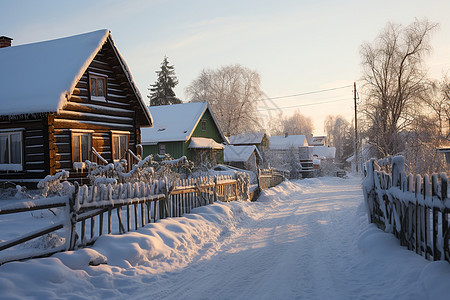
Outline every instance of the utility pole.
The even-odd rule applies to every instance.
[[[358,149],[358,139],[357,120],[357,97],[356,82],[354,82],[354,92],[353,90],[354,98],[354,113],[355,125],[354,127],[355,131],[354,144],[355,158],[356,172],[360,171],[359,170],[358,165],[359,162],[358,157],[359,156]]]

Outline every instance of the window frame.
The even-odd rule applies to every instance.
[[[8,138],[8,150],[7,148],[8,154],[8,163],[0,163],[0,171],[24,171],[24,137],[23,133],[25,129],[23,128],[16,128],[12,129],[0,130],[0,136],[7,136]],[[11,147],[11,135],[16,135],[18,134],[20,138],[20,146],[19,144],[20,153],[19,157],[20,159],[20,163],[11,163],[12,158]]]
[[[166,144],[162,143],[160,143],[159,146],[159,152],[158,150],[159,155],[165,155],[167,153]]]
[[[207,130],[207,121],[205,120],[201,120],[201,130],[202,132],[206,132]]]
[[[123,154],[120,148],[120,137],[125,135],[127,140],[125,150],[126,152],[129,148],[130,142],[130,132],[124,131],[111,131],[111,155],[112,159],[114,162],[119,161]],[[114,137],[119,137],[119,153],[122,153],[117,160],[115,157],[115,146]]]
[[[88,77],[89,92],[90,100],[103,101],[107,101],[108,88],[107,85],[108,77],[104,75],[91,72],[88,73]],[[93,79],[98,80],[102,80],[103,82],[103,91],[104,95],[102,96],[98,96],[98,86],[96,83],[96,95],[92,95],[92,89],[91,84],[92,86],[91,80]]]
[[[92,147],[92,135],[93,131],[89,130],[71,130],[71,156],[72,164],[77,162],[81,162],[84,163],[85,161],[75,161],[74,141],[74,138],[77,136],[88,135],[88,145],[87,150],[88,148],[87,158],[89,161]],[[79,148],[80,153],[79,154],[80,160],[82,159],[82,153],[81,138],[80,141],[80,150]]]

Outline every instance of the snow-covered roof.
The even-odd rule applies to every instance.
[[[326,144],[326,136],[313,136],[308,139],[308,145],[311,146],[325,146]]]
[[[126,63],[114,45],[110,36],[110,30],[103,29],[87,33],[48,41],[8,47],[0,49],[0,102],[1,106],[0,115],[11,115],[55,112],[62,109],[67,99],[72,93],[75,86],[86,70],[98,52],[109,38],[118,57],[122,67],[130,82],[145,114],[151,125],[151,117],[133,80]]]
[[[262,159],[260,154],[259,151],[255,145],[246,146],[242,146],[226,145],[224,151],[224,161],[227,162],[246,162],[255,150],[257,154],[260,159]]]
[[[228,137],[230,144],[235,145],[256,144],[260,144],[262,141],[264,136],[264,132],[246,132],[248,133],[243,133],[236,135],[235,135]]]
[[[212,149],[216,150],[220,149],[224,149],[224,145],[218,143],[213,140],[214,139],[208,138],[196,137],[192,137],[188,148],[191,149]]]
[[[316,155],[318,159],[334,159],[335,157],[336,149],[335,147],[321,146],[314,146],[310,147],[310,152],[312,156],[315,156]]]
[[[186,103],[169,105],[155,106],[147,107],[153,117],[153,128],[141,128],[141,143],[144,145],[151,145],[160,142],[181,141],[185,141],[189,139],[204,113],[208,108],[207,102],[194,102],[190,103]],[[215,122],[221,134],[222,134],[217,122]]]
[[[285,150],[289,149],[293,147],[299,147],[308,146],[308,144],[305,135],[289,135],[287,136],[284,135],[280,136],[271,136],[269,139],[269,148],[272,150]]]

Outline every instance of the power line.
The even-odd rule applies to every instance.
[[[295,97],[300,96],[313,94],[325,92],[342,89],[352,87],[352,85],[346,85],[348,86],[343,86],[334,88],[319,90],[308,92],[301,93],[283,96],[270,97],[256,100],[254,101],[261,101],[277,99]]]
[[[347,101],[350,99],[348,98],[344,98],[340,99],[327,101],[323,101],[321,102],[302,104],[297,105],[282,107],[269,108],[261,109],[256,110],[258,111],[264,111],[275,110],[293,108],[306,106],[310,106],[323,104],[337,102],[343,101]]]

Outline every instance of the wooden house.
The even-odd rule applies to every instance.
[[[169,154],[174,158],[178,158],[184,156],[198,164],[207,164],[214,165],[218,163],[223,163],[223,143],[227,143],[227,140],[223,134],[212,111],[206,102],[194,102],[192,103],[187,103],[159,106],[150,106],[149,109],[154,118],[153,128],[142,128],[142,141],[144,157],[150,154],[159,155]]]
[[[290,171],[293,177],[298,176],[292,172],[301,174],[304,177],[313,177],[313,159],[307,139],[305,135],[281,135],[279,136],[273,136],[269,137],[270,161],[271,166],[275,167],[282,170]]]
[[[140,143],[140,127],[152,126],[152,118],[134,82],[126,63],[116,47],[108,29],[59,39],[24,45],[0,48],[0,181],[11,181],[21,183],[34,183],[48,175],[52,175],[61,170],[69,170],[72,179],[83,178],[83,162],[88,159],[105,163],[116,161],[123,157],[128,148],[136,152],[136,145]]]
[[[308,145],[311,146],[327,146],[327,137],[325,136],[312,136],[308,138]]]

